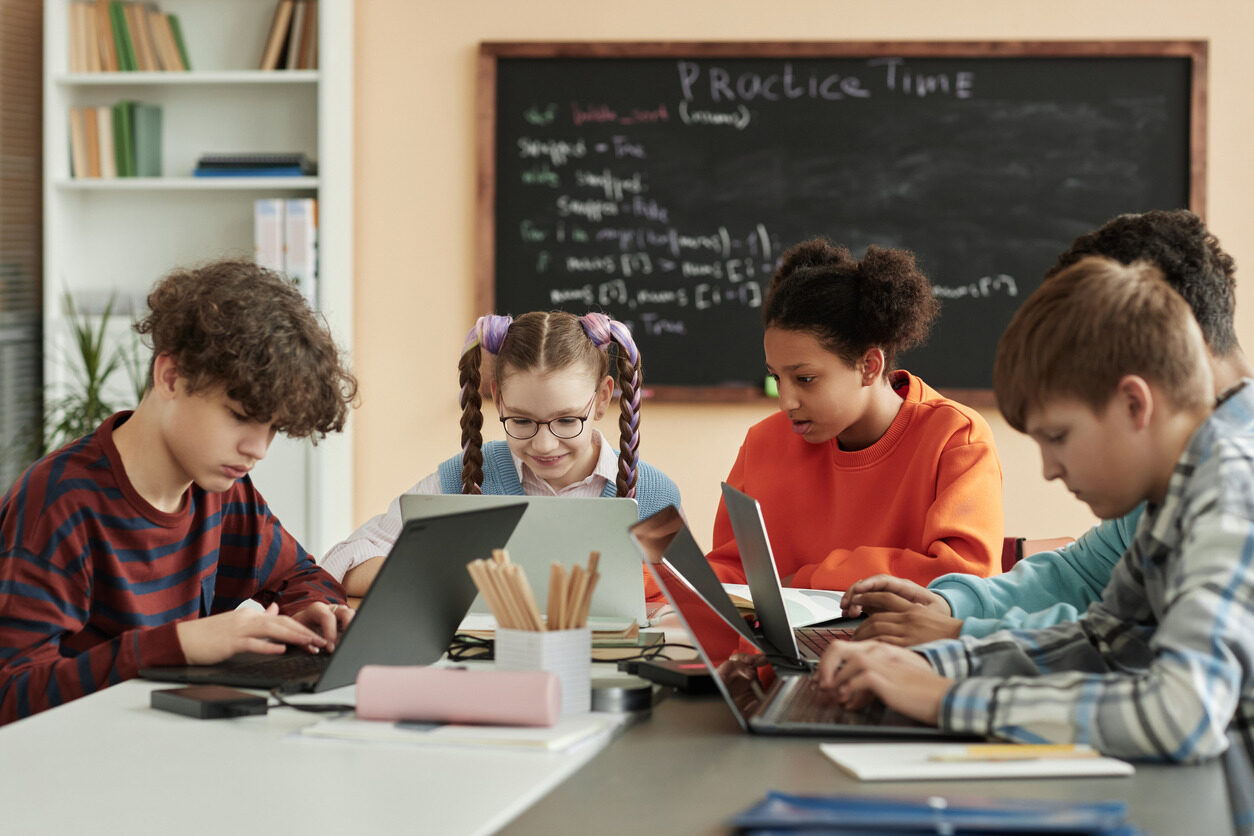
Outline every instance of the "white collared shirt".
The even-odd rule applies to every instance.
[[[403,527],[399,496],[393,499],[385,513],[372,517],[347,538],[330,549],[320,562],[322,568],[341,582],[349,570],[369,559],[387,555]],[[591,474],[582,480],[559,489],[555,488],[537,475],[516,454],[511,456],[525,495],[532,496],[601,497],[607,484],[617,481],[618,459],[614,449],[599,430],[592,428],[592,443],[598,445],[599,453],[597,461]],[[405,494],[436,495],[443,493],[438,469],[407,490]]]

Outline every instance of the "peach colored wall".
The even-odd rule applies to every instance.
[[[1248,150],[1254,122],[1247,86],[1254,73],[1254,5],[1240,0],[1140,0],[946,0],[732,2],[728,0],[641,0],[620,6],[587,0],[460,0],[358,0],[356,10],[356,263],[355,360],[364,400],[356,416],[355,521],[368,517],[458,448],[456,360],[465,331],[473,320],[474,193],[474,78],[476,47],[480,40],[1097,39],[1211,39],[1208,219],[1239,264],[1254,264],[1252,237],[1254,174]],[[677,480],[697,536],[708,546],[719,481],[731,465],[747,425],[769,413],[769,406],[647,405],[643,425],[642,454]],[[1061,485],[1043,482],[1034,447],[993,413],[985,413],[994,430],[1004,466],[1007,531],[1026,536],[1079,535],[1094,519]],[[1237,329],[1247,347],[1254,348],[1254,308],[1248,283],[1241,291]]]

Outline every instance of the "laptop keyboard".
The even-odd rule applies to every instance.
[[[883,703],[875,702],[866,708],[854,711],[845,708],[835,701],[833,695],[818,688],[818,679],[814,676],[792,677],[792,682],[782,682],[781,694],[773,701],[770,720],[779,724],[837,724],[856,725],[877,724],[885,713]]]
[[[803,658],[812,659],[820,659],[827,646],[833,641],[843,641],[852,640],[854,628],[839,628],[807,627],[795,631],[795,637]]]
[[[259,656],[255,654],[246,654],[246,659],[229,660],[221,665],[182,669],[187,673],[187,681],[209,681],[241,687],[269,688],[288,683],[311,682],[319,677],[330,661],[330,655],[314,655],[301,651],[279,656]]]

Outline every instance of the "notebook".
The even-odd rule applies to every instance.
[[[716,593],[723,598],[717,609],[676,570],[671,557],[692,561],[691,549],[701,552],[678,511],[671,505],[631,529],[648,569],[675,610],[717,686],[742,728],[753,733],[780,735],[817,735],[858,737],[936,739],[972,739],[918,723],[878,703],[856,712],[845,709],[818,687],[810,665],[792,655],[781,654],[760,643],[747,626],[739,629],[720,612],[735,608],[719,586]],[[766,664],[756,669],[744,660],[754,651],[766,655]]]
[[[720,487],[763,636],[772,647],[783,653],[790,653],[795,657],[817,660],[832,640],[851,640],[855,627],[848,625],[852,620],[840,619],[829,626],[796,628],[791,625],[781,588],[780,581],[759,503],[753,498],[724,482]]]
[[[324,691],[353,683],[361,667],[368,664],[403,665],[427,665],[442,657],[477,590],[465,567],[472,560],[487,557],[508,540],[526,509],[522,503],[447,514],[407,522],[332,655],[313,655],[299,649],[277,657],[261,654],[241,654],[219,665],[147,668],[139,670],[140,677],[151,680],[299,691]]]
[[[1047,757],[1025,757],[1021,759],[957,760],[968,747],[943,743],[886,743],[874,745],[841,743],[820,745],[820,750],[842,770],[863,781],[935,780],[1101,776],[1122,776],[1134,774],[1133,764],[1110,757],[1053,758]]]
[[[589,617],[619,622],[622,627],[631,619],[640,624],[647,623],[643,579],[639,558],[626,530],[639,520],[638,506],[633,498],[577,498],[542,496],[452,495],[405,494],[400,499],[402,519],[422,519],[437,514],[509,504],[525,503],[527,511],[506,545],[511,561],[522,567],[534,592],[541,612],[546,611],[551,563],[555,561],[567,567],[586,564],[591,550],[601,552],[598,570],[601,576],[591,603]],[[482,596],[476,596],[470,607],[470,613],[491,613]]]

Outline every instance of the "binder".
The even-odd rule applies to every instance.
[[[254,203],[254,261],[258,266],[281,273],[284,271],[283,241],[284,231],[284,200],[277,198],[257,199]]]
[[[936,796],[910,797],[833,795],[827,796],[794,795],[772,791],[758,803],[733,818],[732,825],[748,832],[804,831],[831,834],[968,834],[1059,833],[1101,836],[1129,836],[1140,831],[1127,822],[1127,804],[1121,801],[1073,802],[1014,799],[967,799]]]
[[[312,309],[318,310],[317,273],[317,204],[314,198],[294,198],[286,200],[284,210],[284,271],[289,278],[295,281]]]

